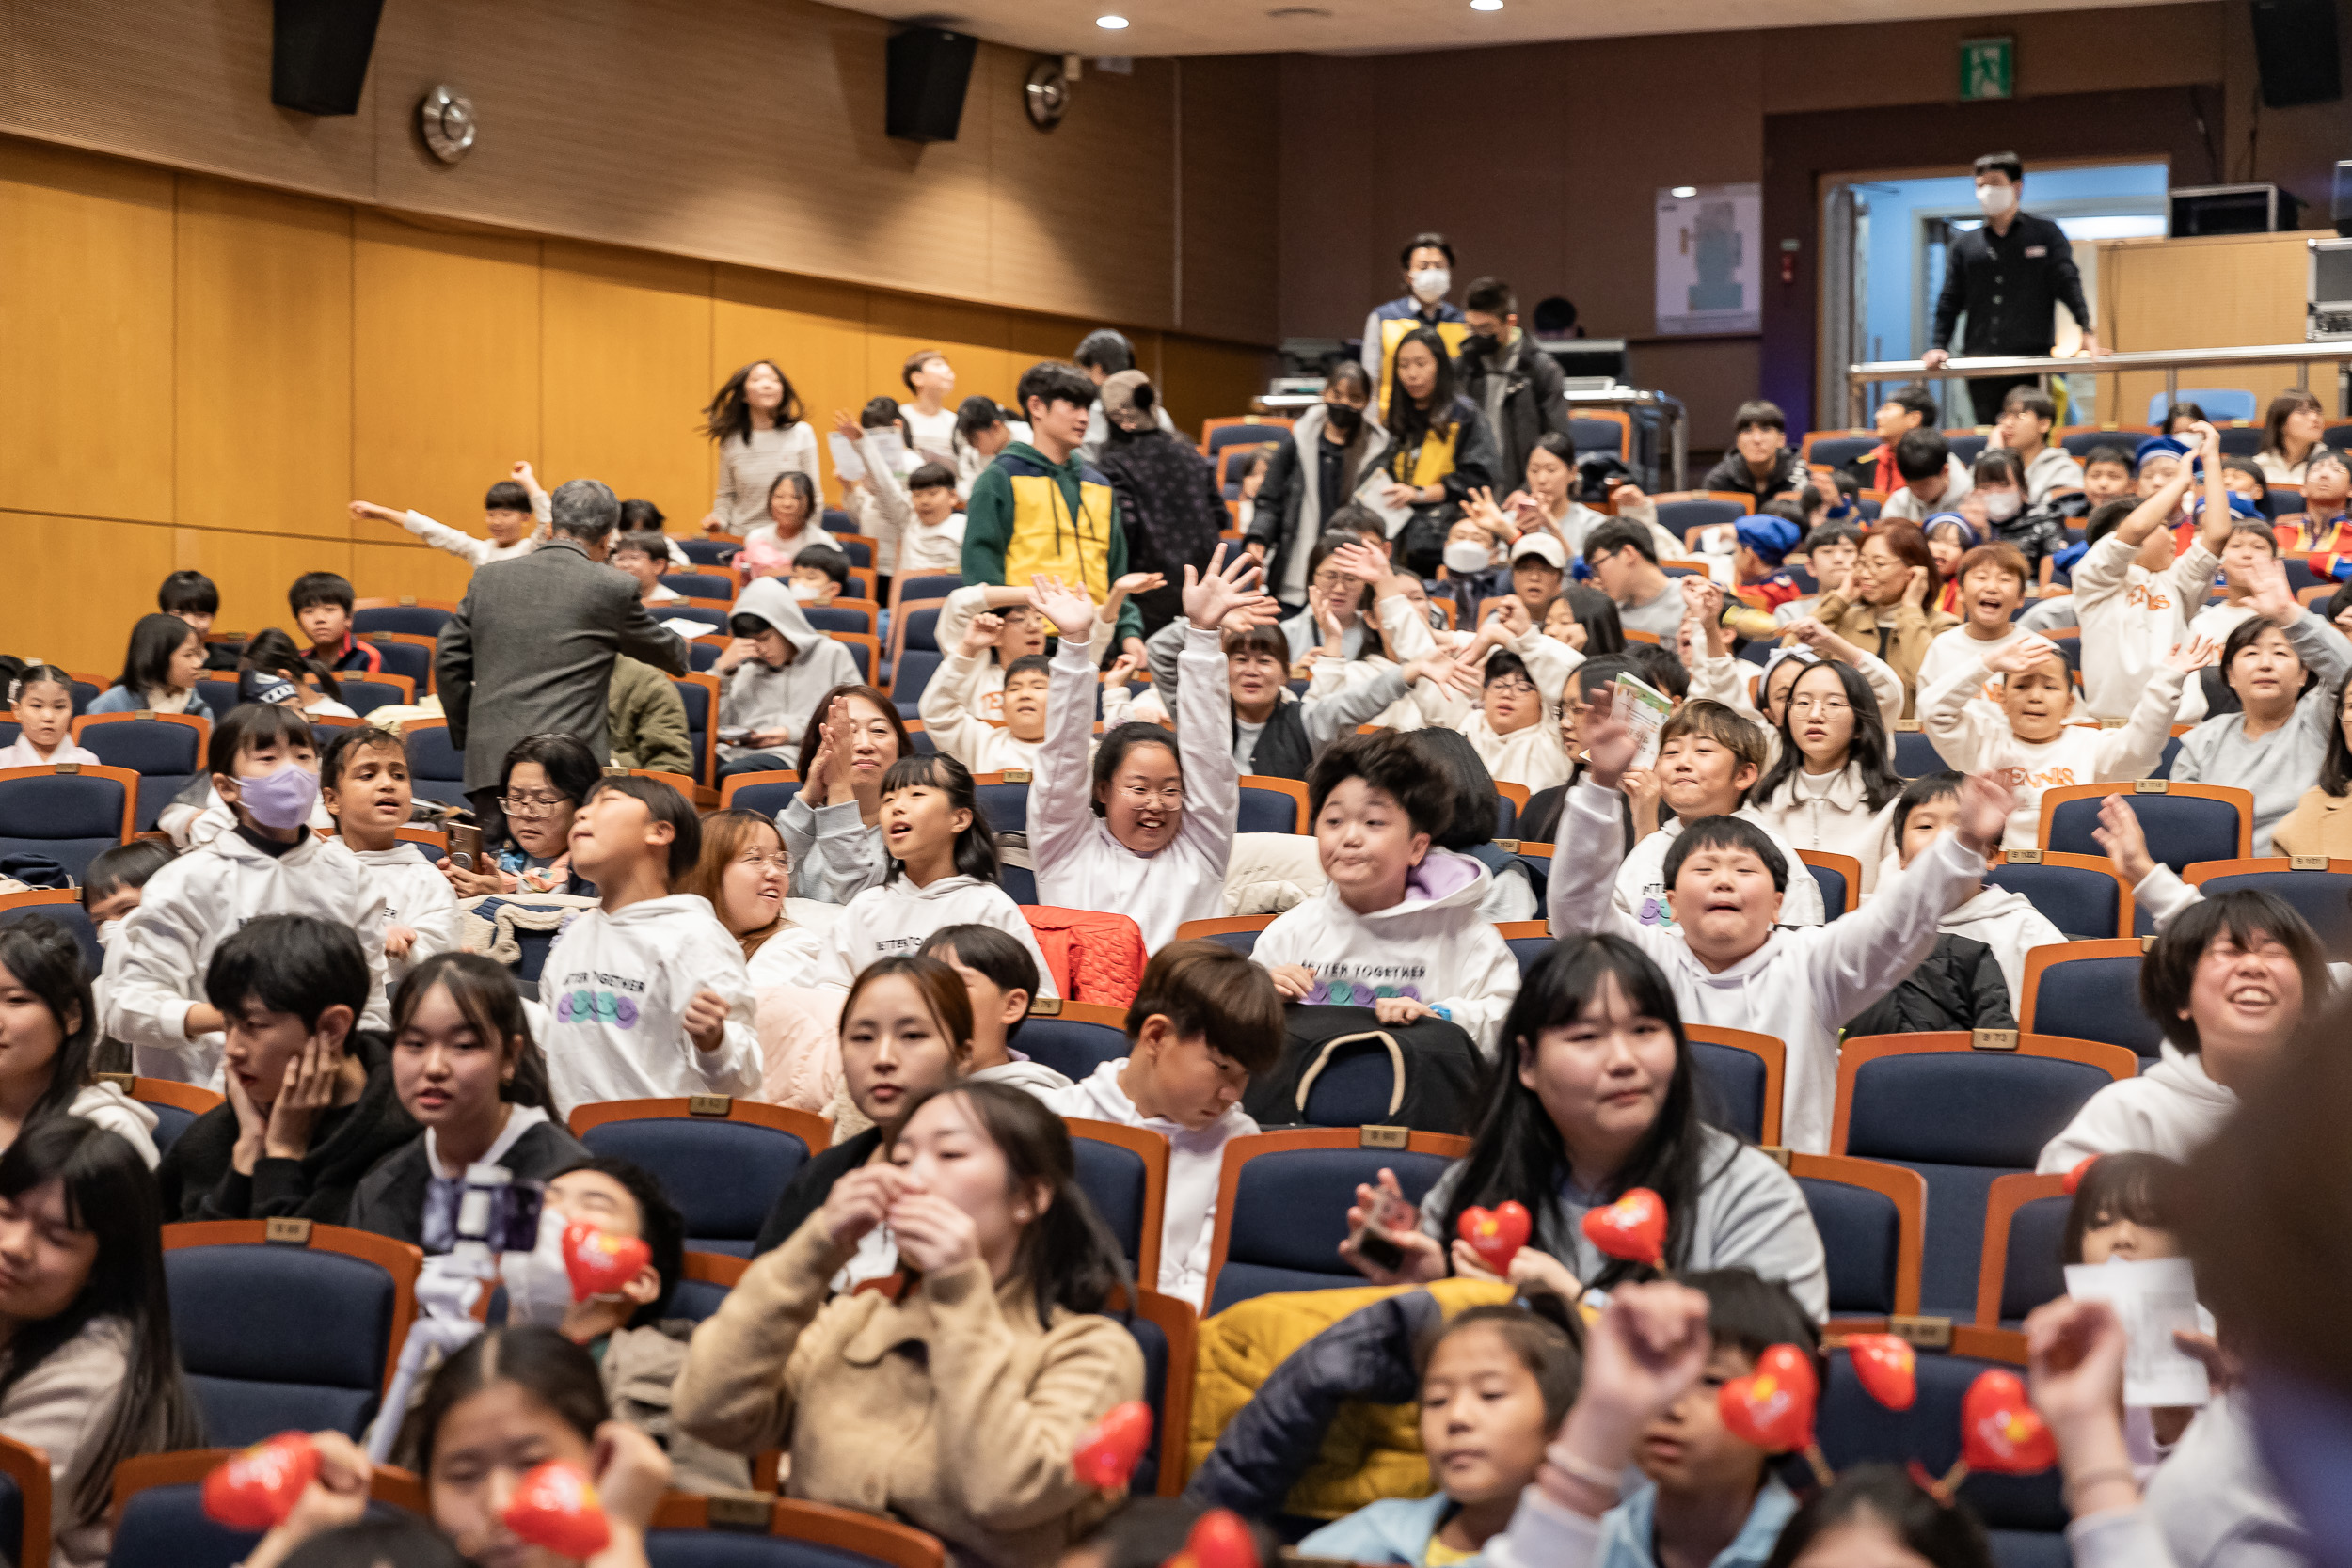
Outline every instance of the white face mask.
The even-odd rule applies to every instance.
[[[788,583],[788,589],[791,595],[796,601],[804,603],[815,602],[818,597],[820,590],[818,586],[804,581],[793,580]]]
[[[1411,272],[1408,276],[1409,286],[1414,297],[1425,305],[1433,303],[1444,297],[1451,286],[1450,272],[1444,268],[1427,268]]]
[[[124,918],[117,918],[101,923],[97,928],[96,934],[102,949],[110,947],[116,936],[119,933],[124,924]]]
[[[2023,508],[2023,497],[2016,492],[1989,492],[1983,497],[1986,515],[1994,522],[2005,522],[2017,515]]]
[[[1487,546],[1471,540],[1454,540],[1444,546],[1442,560],[1448,571],[1458,576],[1485,572],[1491,563],[1491,553]]]
[[[2016,193],[2013,185],[1979,184],[1976,188],[1976,195],[1981,208],[1988,217],[1998,217],[2014,206]]]

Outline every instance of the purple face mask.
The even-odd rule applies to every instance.
[[[307,823],[319,793],[318,773],[290,763],[266,775],[243,777],[238,782],[240,801],[260,825],[281,831],[300,828]]]

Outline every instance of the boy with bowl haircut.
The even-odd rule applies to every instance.
[[[972,1082],[1003,1082],[1044,1098],[1052,1091],[1070,1088],[1071,1079],[1012,1048],[1011,1041],[1025,1022],[1042,978],[1030,949],[1014,937],[993,927],[966,923],[941,927],[926,939],[918,952],[945,961],[964,983],[973,1006],[974,1025],[969,1064],[963,1077]]]
[[[1170,1155],[1157,1291],[1202,1307],[1213,1239],[1216,1200],[1224,1148],[1231,1139],[1260,1131],[1239,1103],[1252,1073],[1268,1070],[1279,1061],[1284,1043],[1283,1002],[1266,970],[1236,951],[1206,938],[1171,942],[1152,957],[1127,1015],[1129,1055],[1103,1065],[1069,1088],[1041,1097],[1057,1114],[1145,1128],[1168,1137]]]
[[[1701,697],[1684,704],[1663,723],[1654,769],[1660,787],[1661,828],[1639,840],[1617,870],[1613,895],[1617,909],[1630,919],[1672,933],[1677,921],[1670,895],[1672,874],[1666,867],[1685,823],[1729,816],[1747,822],[1775,848],[1783,861],[1785,895],[1777,917],[1782,925],[1819,926],[1825,919],[1825,907],[1818,885],[1788,841],[1756,817],[1744,800],[1767,760],[1763,731],[1724,704]]]
[[[1933,947],[1941,916],[1974,894],[2012,803],[2008,788],[1986,778],[1967,781],[1954,834],[1939,840],[1857,911],[1825,926],[1782,927],[1783,895],[1800,866],[1757,825],[1736,816],[1695,817],[1672,842],[1660,874],[1675,926],[1639,922],[1612,900],[1623,852],[1623,781],[1638,751],[1635,736],[1611,711],[1605,691],[1589,703],[1581,726],[1589,757],[1585,778],[1571,790],[1562,816],[1548,895],[1550,931],[1555,937],[1613,932],[1637,943],[1664,973],[1687,1022],[1720,1024],[1773,1034],[1788,1046],[1783,1142],[1799,1152],[1825,1152],[1829,1145],[1841,1024],[1884,994]]]
[[[1517,960],[1481,911],[1492,876],[1477,859],[1432,847],[1452,813],[1445,774],[1431,769],[1405,734],[1384,731],[1343,738],[1317,758],[1307,780],[1319,861],[1328,881],[1320,893],[1277,917],[1261,934],[1251,958],[1268,971],[1284,999],[1311,1005],[1371,1006],[1381,1022],[1399,1023],[1432,1015],[1457,1023],[1488,1056],[1520,982]]]

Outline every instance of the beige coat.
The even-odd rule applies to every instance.
[[[1847,601],[1835,594],[1823,594],[1817,605],[1814,615],[1845,640],[1882,658],[1900,679],[1905,695],[1901,717],[1915,717],[1917,709],[1917,675],[1929,646],[1937,635],[1961,624],[1957,616],[1940,610],[1930,612],[1904,602],[1897,602],[1882,646],[1879,606]]]
[[[86,1447],[101,1437],[113,1412],[114,1396],[128,1373],[129,1329],[120,1318],[98,1318],[40,1362],[0,1401],[0,1434],[45,1451],[54,1486],[52,1568],[96,1568],[106,1560],[111,1541],[110,1524],[104,1518],[87,1522],[72,1519],[69,1495]]]
[[[2352,857],[2352,797],[2331,796],[2316,785],[2305,791],[2293,811],[2273,829],[2271,838],[2274,852],[2284,855],[2324,855],[2333,858]]]
[[[1081,1485],[1071,1470],[1071,1449],[1084,1430],[1116,1404],[1142,1397],[1143,1363],[1135,1340],[1112,1319],[1055,1309],[1046,1328],[1022,1286],[991,1291],[986,1265],[977,1259],[921,1281],[898,1303],[870,1291],[827,1301],[827,1284],[854,1250],[832,1243],[820,1212],[781,1247],[755,1261],[716,1315],[698,1327],[672,1400],[677,1428],[737,1454],[788,1446],[790,1497],[901,1517],[995,1568],[1023,1568],[1051,1560],[1110,1509],[1114,1500]]]

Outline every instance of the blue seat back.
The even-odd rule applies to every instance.
[[[1081,1136],[1072,1137],[1077,1184],[1117,1241],[1131,1270],[1138,1264],[1149,1224],[1147,1169],[1141,1156],[1119,1144]]]
[[[1284,792],[1251,786],[1240,788],[1236,832],[1292,834],[1297,832],[1298,803],[1295,798]]]
[[[1130,1497],[1154,1496],[1158,1485],[1165,1432],[1166,1402],[1172,1351],[1167,1336],[1157,1323],[1139,1316],[1129,1315],[1120,1319],[1144,1356],[1144,1395],[1152,1411],[1152,1433],[1144,1454],[1129,1479]]]
[[[1397,1114],[1390,1108],[1397,1088],[1397,1067],[1386,1049],[1376,1041],[1366,1040],[1330,1055],[1310,1089],[1308,1100],[1298,1116],[1305,1125],[1336,1128],[1355,1128],[1369,1124],[1389,1124]]]
[[[1818,886],[1824,909],[1825,920],[1834,921],[1841,917],[1847,909],[1848,880],[1842,870],[1822,865],[1803,863],[1788,869],[1791,879],[1804,872],[1809,872]]]
[[[1538,961],[1556,945],[1555,939],[1546,936],[1506,938],[1506,943],[1518,964],[1523,981]]]
[[[2237,858],[2239,853],[2238,815],[2230,802],[2199,797],[2148,794],[2132,796],[2129,802],[2138,817],[2153,857],[2177,872],[2197,862]],[[2093,797],[2060,801],[2052,814],[2047,850],[2103,857],[2105,852],[2093,836],[2103,798]]]
[[[682,1277],[676,1284],[662,1316],[699,1323],[715,1314],[729,1294],[729,1289],[714,1282]]]
[[[662,573],[658,579],[661,585],[688,598],[732,602],[736,595],[736,590],[732,579],[726,576],[682,572]]]
[[[875,565],[872,546],[864,538],[837,534],[832,543],[846,556],[850,566],[854,568],[871,568]]]
[[[1893,736],[1895,771],[1904,779],[1915,779],[1945,770],[1947,766],[1925,731],[1898,731]],[[1763,646],[1752,642],[1749,646]]]
[[[2012,1212],[2004,1256],[1998,1326],[2016,1327],[2033,1308],[2066,1294],[2063,1259],[2064,1233],[2074,1199],[2065,1196],[2051,1196],[2025,1203]]]
[[[801,789],[801,782],[797,780],[766,782],[739,787],[731,800],[732,808],[758,812],[779,820]]]
[[[688,1249],[747,1257],[775,1199],[811,1156],[807,1143],[796,1133],[753,1122],[691,1116],[612,1121],[590,1129],[580,1140],[596,1155],[626,1158],[656,1175],[685,1218]]]
[[[862,641],[850,641],[842,644],[850,655],[857,672],[857,684],[872,685],[876,676],[873,665],[875,655],[872,645]]]
[[[73,717],[80,717],[87,711],[90,705],[102,695],[102,688],[94,683],[77,679],[72,682]]]
[[[1518,804],[1512,798],[1499,790],[1496,794],[1496,821],[1495,837],[1505,838],[1514,836],[1518,814]]]
[[[1284,438],[1289,433],[1287,426],[1247,421],[1233,424],[1216,426],[1207,433],[1206,451],[1213,457],[1228,446],[1261,444]]]
[[[935,632],[942,607],[931,605],[918,609],[908,609],[903,599],[899,612],[902,619],[903,633],[894,630],[894,638],[899,638],[901,649],[940,652]]]
[[[1820,436],[1813,440],[1807,457],[1808,463],[1838,468],[1871,451],[1881,444],[1875,433],[1854,436]]]
[[[1957,457],[1963,467],[1971,466],[1986,448],[1989,442],[1989,436],[1971,432],[1966,434],[1947,436],[1947,449],[1952,456]]]
[[[350,617],[354,633],[363,637],[370,632],[388,632],[437,638],[441,629],[452,617],[450,611],[435,607],[416,605],[412,606],[387,606],[355,610]]]
[[[1216,942],[1247,956],[1252,954],[1257,941],[1262,931],[1263,927],[1254,929],[1225,930],[1206,934],[1204,939]]]
[[[141,720],[122,720],[86,726],[77,743],[97,756],[103,765],[129,769],[140,775],[135,825],[137,832],[152,831],[160,813],[204,768],[199,732],[190,726]]]
[[[919,717],[919,702],[924,690],[943,661],[943,656],[935,650],[908,648],[901,652],[890,673],[890,690],[894,705],[904,719]]]
[[[1629,426],[1613,420],[1575,417],[1572,413],[1569,421],[1569,436],[1579,455],[1604,451],[1629,462],[1631,455],[1627,449],[1631,435]]]
[[[1883,1194],[1868,1188],[1820,1179],[1797,1178],[1827,1258],[1828,1309],[1832,1316],[1886,1316],[1896,1311],[1900,1253],[1900,1212],[1895,1202]]]
[[[894,583],[894,591],[901,606],[928,600],[944,599],[968,583],[961,574],[923,574],[905,578]]]
[[[157,1117],[157,1125],[151,1135],[159,1154],[167,1153],[173,1143],[198,1118],[197,1114],[179,1106],[157,1103],[147,1103],[147,1108]]]
[[[800,607],[813,628],[826,633],[842,632],[871,634],[875,630],[872,612],[861,609],[838,608],[827,605],[810,604]]]
[[[12,746],[21,735],[21,725],[12,721],[0,721],[0,748]]]
[[[199,676],[195,688],[197,694],[215,717],[224,717],[241,703],[239,686],[235,677],[208,676]]]
[[[121,842],[125,786],[115,780],[89,774],[52,774],[0,781],[0,854],[27,853],[43,855],[61,864],[79,883],[95,855]]]
[[[1919,1173],[1929,1185],[1921,1310],[1966,1321],[1973,1317],[1988,1190],[1997,1176],[2032,1170],[2043,1145],[2064,1129],[2083,1104],[2111,1079],[2090,1064],[2043,1057],[1960,1051],[1895,1055],[1863,1062],[1856,1070],[1845,1154],[1903,1165]]]
[[[2146,437],[2141,432],[2094,429],[2071,430],[2056,435],[2056,443],[2077,460],[2085,459],[2090,451],[2101,447],[2114,448],[2123,453],[2127,464],[2140,440]]]
[[[698,683],[672,677],[671,683],[680,698],[686,714],[689,750],[693,763],[689,772],[700,783],[708,784],[712,782],[706,765],[709,733],[713,719],[711,693],[707,688]]]
[[[1406,1198],[1417,1205],[1451,1162],[1441,1156],[1405,1151],[1345,1148],[1287,1150],[1260,1156],[1243,1165],[1230,1223],[1228,1250],[1207,1309],[1211,1316],[1238,1301],[1271,1292],[1359,1285],[1363,1279],[1341,1257],[1337,1249],[1347,1234],[1346,1215],[1358,1185],[1375,1182],[1381,1168],[1392,1169]]]
[[[2001,888],[2022,895],[2070,940],[2099,940],[2125,934],[2120,930],[2120,885],[2112,876],[2086,867],[2035,863],[2003,864],[1990,868],[1982,879],[1987,886]],[[2062,1030],[2043,1029],[2043,1033],[2067,1033]]]
[[[391,683],[368,679],[355,674],[337,677],[341,700],[356,713],[363,717],[379,707],[408,705],[412,698]]]
[[[1692,1038],[1689,1042],[1692,1063],[1701,1093],[1700,1111],[1707,1120],[1753,1143],[1762,1143],[1768,1078],[1766,1063],[1753,1053],[1719,1043]]]
[[[2139,954],[2073,958],[2043,971],[2036,990],[2033,1020],[2034,1032],[2122,1045],[2149,1059],[2160,1054],[2163,1037],[2160,1025],[2144,1011],[2139,999]]]
[[[1127,1056],[1128,1041],[1122,1029],[1091,1021],[1038,1015],[1024,1022],[1010,1043],[1014,1048],[1075,1082],[1090,1076],[1100,1065]]]
[[[1656,507],[1659,524],[1677,539],[1683,538],[1687,531],[1695,527],[1731,523],[1747,515],[1747,509],[1735,502],[1707,499],[1661,501]]]
[[[707,643],[698,641],[689,640],[688,654],[691,671],[694,673],[709,673],[723,651],[723,645]]]
[[[378,653],[381,670],[386,673],[401,675],[412,680],[417,693],[425,693],[431,685],[434,649],[412,643],[369,641]],[[358,704],[350,704],[358,710]]]
[[[856,521],[849,512],[840,508],[828,507],[821,513],[820,525],[825,531],[837,534],[852,534],[856,532]]]
[[[1959,1456],[1962,1437],[1961,1406],[1969,1384],[1980,1373],[2002,1363],[1940,1354],[1920,1354],[1916,1361],[1917,1396],[1910,1409],[1898,1412],[1881,1405],[1864,1390],[1845,1353],[1833,1353],[1817,1420],[1817,1436],[1825,1456],[1839,1472],[1857,1463],[1881,1462],[1901,1466],[1915,1458],[1933,1475],[1943,1475]],[[2068,1521],[2057,1469],[2025,1477],[1972,1472],[1958,1492],[1993,1531],[2021,1531],[2056,1539]],[[2005,1367],[2022,1377],[2024,1370]]]
[[[2176,402],[2195,403],[2211,421],[2233,420],[2252,420],[2258,417],[2258,405],[2254,392],[2245,388],[2182,388],[2169,395],[2160,389],[2150,395],[2148,423],[2160,426],[2169,408]]]
[[[727,611],[670,602],[654,608],[650,612],[657,623],[681,619],[691,621],[708,628],[703,635],[725,634],[729,631]]]
[[[163,1255],[173,1328],[188,1383],[201,1409],[208,1441],[216,1446],[242,1448],[282,1431],[331,1428],[357,1438],[376,1411],[390,1345],[397,1292],[394,1279],[380,1267],[358,1258],[309,1247],[243,1243],[173,1248]]]
[[[723,566],[739,553],[741,547],[741,542],[730,539],[684,539],[674,541],[690,562],[699,566]]]
[[[2352,874],[2312,870],[2282,870],[2247,873],[2208,879],[2201,887],[2209,899],[2227,891],[2240,889],[2265,891],[2289,904],[2310,925],[2331,961],[2352,958]]]
[[[468,805],[464,785],[464,754],[453,743],[445,725],[403,725],[403,737],[412,781],[412,794],[454,805]]]
[[[998,832],[1026,831],[1029,786],[1026,783],[996,783],[977,784],[975,792],[977,802],[990,828]]]
[[[109,1568],[230,1568],[246,1560],[262,1538],[260,1534],[231,1530],[212,1521],[203,1512],[199,1481],[146,1488],[128,1499],[117,1523],[106,1561]],[[389,1505],[372,1501],[366,1511],[370,1517],[382,1517],[398,1512]],[[17,1534],[7,1537],[12,1547]]]
[[[1034,869],[1008,863],[1000,864],[999,884],[1009,897],[1018,905],[1034,907],[1039,904]]]

